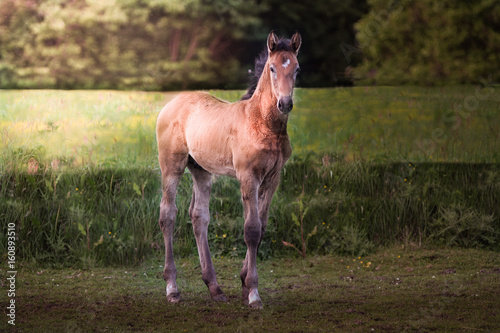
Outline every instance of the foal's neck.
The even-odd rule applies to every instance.
[[[266,64],[254,93],[252,97],[249,101],[252,106],[252,111],[253,117],[258,117],[269,130],[277,134],[286,134],[288,115],[280,112],[277,107],[277,99],[274,94],[271,84],[269,66]]]

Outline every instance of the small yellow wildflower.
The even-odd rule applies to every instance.
[[[107,234],[111,235],[113,233],[111,231]]]
[[[225,238],[226,238],[227,235],[225,234],[224,233],[222,237]]]
[[[77,191],[80,189],[76,188],[76,192]]]

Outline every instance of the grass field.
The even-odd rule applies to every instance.
[[[362,160],[377,162],[409,161],[416,162],[500,162],[500,95],[491,88],[459,87],[437,88],[377,87],[357,87],[332,89],[297,89],[295,95],[295,107],[290,117],[289,128],[295,155],[302,155],[312,152],[319,154],[327,153],[345,161]],[[54,167],[91,165],[117,167],[145,166],[156,167],[155,121],[158,113],[164,104],[174,97],[176,93],[157,93],[102,91],[0,91],[0,164],[2,169],[11,167],[27,169],[31,157],[39,164]],[[230,101],[238,101],[243,91],[212,91],[214,95]]]
[[[500,292],[500,258],[497,253],[487,251],[437,248],[433,249],[402,248],[398,246],[384,249],[363,257],[341,256],[316,256],[305,259],[276,259],[263,261],[258,264],[260,279],[260,293],[264,303],[263,311],[252,311],[241,303],[239,276],[241,260],[231,258],[215,259],[214,264],[218,273],[218,279],[228,298],[228,303],[217,303],[210,300],[208,291],[203,283],[197,258],[177,259],[178,281],[183,301],[176,305],[169,304],[164,295],[165,284],[161,277],[162,260],[150,260],[138,267],[45,269],[28,264],[18,268],[16,301],[17,307],[16,330],[6,326],[5,318],[0,321],[0,331],[48,332],[274,332],[498,332],[500,328],[500,310],[498,296]],[[6,272],[0,269],[0,280],[5,282]],[[0,307],[7,308],[3,296]]]
[[[283,240],[302,250],[302,232],[310,254],[340,253],[353,255],[368,253],[377,247],[398,243],[435,244],[476,248],[498,249],[500,241],[500,198],[498,94],[491,88],[460,87],[438,88],[358,87],[346,89],[296,89],[296,104],[288,125],[295,153],[283,170],[281,183],[271,208],[270,223],[260,251],[262,258],[301,252],[283,245]],[[17,232],[24,245],[18,249],[18,258],[46,265],[91,267],[112,264],[138,264],[162,247],[163,238],[157,225],[160,188],[154,127],[158,112],[176,93],[35,90],[35,91],[0,91],[0,204],[2,228],[0,240],[6,239],[6,224],[16,221]],[[237,181],[222,177],[215,182],[210,207],[212,214],[209,236],[213,255],[240,257],[244,255],[242,210]],[[187,209],[191,196],[191,179],[186,173],[176,200],[179,212],[176,228],[176,250],[179,255],[189,256],[196,252]],[[232,101],[239,100],[242,91],[213,91],[216,96]],[[2,240],[0,249],[5,250],[7,245]]]
[[[26,169],[29,158],[34,158],[38,164],[42,162],[55,169],[66,166],[88,166],[92,165],[118,167],[153,166],[156,162],[155,124],[157,115],[162,106],[176,94],[105,91],[59,91],[41,90],[39,91],[0,91],[0,138],[2,167],[20,167]]]
[[[200,275],[195,241],[187,214],[192,182],[189,173],[184,174],[177,196],[178,215],[175,230],[175,251],[183,302],[176,306],[166,303],[161,275],[163,260],[163,238],[157,223],[161,193],[154,128],[158,112],[176,93],[96,91],[0,91],[0,281],[3,289],[8,286],[8,227],[16,231],[16,331],[52,332],[205,331],[345,331],[356,332],[499,331],[500,231],[500,101],[496,88],[456,87],[430,88],[360,87],[345,89],[297,89],[289,126],[294,153],[282,172],[282,180],[271,205],[269,225],[259,251],[260,294],[266,306],[262,312],[251,311],[240,303],[239,269],[245,252],[242,211],[238,182],[221,176],[214,182],[210,207],[209,242],[220,282],[230,301],[223,304],[210,302]],[[242,91],[212,91],[214,95],[232,101],[238,100]],[[7,315],[0,322],[0,332],[7,328]],[[0,304],[6,315],[7,300],[2,296]],[[303,234],[307,253],[301,253]]]

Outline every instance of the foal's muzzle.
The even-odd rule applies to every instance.
[[[287,96],[285,97],[281,97],[278,101],[277,108],[283,113],[288,113],[292,110],[293,106],[293,100],[291,96]]]

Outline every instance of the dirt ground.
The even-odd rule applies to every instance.
[[[500,254],[496,252],[454,249],[404,249],[397,247],[382,250],[363,258],[330,256],[265,260],[259,263],[259,291],[264,304],[264,310],[253,310],[241,303],[239,275],[242,259],[214,258],[219,281],[229,300],[224,303],[212,302],[202,280],[198,261],[196,257],[177,260],[179,289],[182,295],[182,302],[174,305],[165,300],[161,261],[151,261],[139,267],[124,267],[81,269],[58,269],[38,268],[32,264],[19,264],[15,284],[15,297],[5,297],[9,289],[8,273],[3,267],[0,272],[3,294],[0,302],[4,315],[0,325],[0,330],[10,332],[191,332],[213,331],[244,332],[329,332],[333,331],[366,332],[425,332],[430,331],[445,332],[500,332]],[[10,299],[15,299],[15,326],[8,323],[8,307]]]

